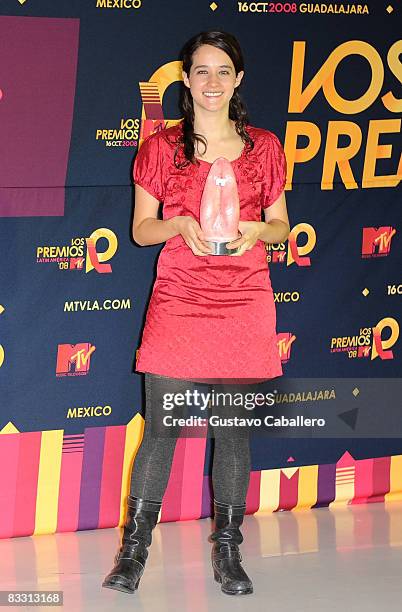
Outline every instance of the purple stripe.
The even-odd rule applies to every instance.
[[[106,427],[85,428],[85,439],[80,492],[80,504],[79,513],[78,530],[93,529],[98,528],[101,483],[102,475],[105,433]]]
[[[317,503],[311,507],[316,508],[328,506],[335,498],[336,464],[328,464],[324,465],[320,465],[318,472],[317,497]]]

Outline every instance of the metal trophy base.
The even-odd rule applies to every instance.
[[[224,255],[232,255],[238,251],[238,248],[233,249],[229,249],[225,246],[229,243],[227,242],[215,242],[209,241],[207,242],[208,246],[212,249],[212,252],[208,254],[211,255],[217,255],[215,256]]]
[[[213,252],[209,253],[209,255],[217,255],[215,256],[224,255],[232,255],[238,252],[240,247],[233,248],[229,250],[226,245],[235,240],[231,240],[229,241],[222,242],[210,241],[206,241],[208,245],[212,250]],[[241,236],[239,234],[238,238]]]

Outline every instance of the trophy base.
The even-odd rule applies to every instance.
[[[223,242],[211,241],[206,241],[208,245],[213,251],[208,255],[217,255],[215,256],[224,255],[232,255],[238,252],[240,247],[237,247],[233,249],[228,249],[226,245],[233,241],[233,240]],[[241,237],[241,233],[237,238]]]

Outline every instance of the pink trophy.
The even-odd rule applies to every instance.
[[[200,226],[209,245],[213,250],[212,255],[231,255],[237,252],[239,248],[229,249],[225,245],[241,236],[238,228],[240,213],[240,206],[236,179],[231,164],[226,158],[220,157],[212,164],[207,177],[201,201],[200,212]]]

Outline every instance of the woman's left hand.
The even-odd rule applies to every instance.
[[[241,237],[226,244],[228,249],[240,247],[238,251],[231,256],[241,256],[245,251],[253,248],[260,236],[261,222],[255,221],[239,221],[239,229],[242,234]]]

